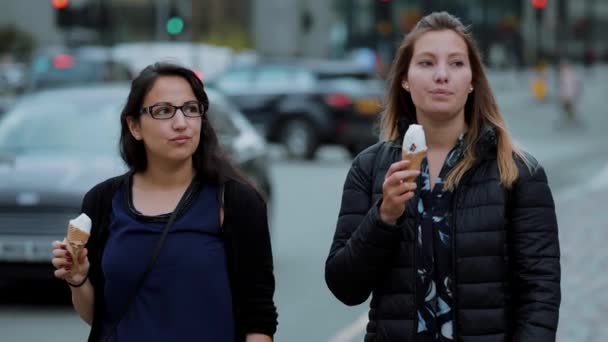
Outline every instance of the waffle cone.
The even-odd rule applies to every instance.
[[[89,238],[90,234],[87,233],[71,225],[68,225],[68,229],[67,236],[68,241],[80,241],[86,244]]]
[[[409,160],[410,164],[408,168],[410,170],[420,170],[422,162],[426,156],[426,152],[428,151],[424,150],[422,151],[413,153],[405,151],[403,151],[402,155],[402,159],[405,160]],[[417,177],[411,177],[407,179],[404,181],[410,182],[414,181]]]
[[[72,272],[78,273],[81,266],[79,262],[81,253],[89,238],[90,234],[87,233],[71,225],[68,225],[67,239],[67,243],[66,247],[72,256]]]

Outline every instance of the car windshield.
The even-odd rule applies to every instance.
[[[0,122],[0,150],[4,153],[22,153],[54,151],[84,153],[99,152],[106,153],[117,153],[117,149],[120,127],[120,108],[114,104],[90,102],[75,98],[53,98],[46,97],[42,99],[21,102],[14,110],[6,115]]]
[[[318,72],[316,77],[320,80],[336,80],[347,79],[364,81],[378,79],[373,73],[363,72],[358,72],[354,71],[352,72]]]
[[[377,92],[382,90],[383,83],[377,76],[372,73],[364,72],[346,72],[342,73],[320,72],[316,74],[319,82],[330,87],[335,87],[353,92]]]
[[[32,77],[32,88],[36,90],[75,85],[116,81],[129,81],[131,77],[129,70],[120,63],[112,62],[97,61],[75,58],[68,55],[60,55],[51,59],[44,57],[37,59],[33,66]]]

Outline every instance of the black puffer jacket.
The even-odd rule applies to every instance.
[[[535,161],[532,170],[518,160],[520,178],[509,192],[499,184],[499,173],[496,158],[496,141],[494,131],[488,130],[478,146],[478,162],[464,177],[455,191],[453,206],[455,232],[454,246],[454,278],[453,291],[455,298],[454,336],[456,341],[469,342],[529,341],[534,342],[555,341],[560,301],[560,271],[558,233],[553,200],[544,170]],[[326,282],[335,296],[347,305],[360,305],[372,294],[365,341],[415,341],[417,322],[415,302],[415,257],[416,221],[415,198],[409,201],[405,214],[396,226],[384,224],[379,217],[383,181],[390,164],[401,159],[401,146],[393,142],[381,142],[367,149],[355,159],[345,182],[341,207],[335,235],[326,264]]]

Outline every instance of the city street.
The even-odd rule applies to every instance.
[[[608,114],[603,101],[608,91],[608,85],[601,81],[608,79],[608,67],[599,68],[584,81],[584,94],[578,107],[582,126],[565,126],[560,123],[561,111],[554,99],[554,90],[545,103],[536,102],[529,93],[530,74],[492,74],[491,79],[501,108],[515,139],[539,160],[547,171],[557,207],[562,253],[562,302],[559,331],[559,342],[582,341],[596,342],[608,340],[608,327],[602,320],[608,313],[608,295],[603,292],[608,286],[608,279],[604,272],[608,267],[608,253],[603,245],[608,239],[608,212],[605,207],[608,200]],[[324,279],[324,264],[333,235],[341,196],[342,185],[350,164],[347,153],[337,148],[324,148],[316,162],[297,162],[284,160],[279,149],[273,147],[272,175],[275,189],[272,222],[274,255],[277,284],[276,301],[279,311],[279,326],[275,341],[300,342],[318,341],[339,342],[362,341],[366,322],[367,304],[356,307],[348,307],[337,301],[327,289]],[[60,342],[85,341],[89,329],[67,305],[48,298],[59,293],[37,283],[24,287],[0,287],[0,329],[3,342],[27,342],[31,341]]]

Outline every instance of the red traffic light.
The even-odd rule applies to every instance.
[[[540,10],[540,9],[544,9],[546,7],[548,0],[531,0],[531,3],[534,8]]]
[[[64,9],[68,7],[70,3],[70,0],[51,0],[51,4],[54,9],[60,10]]]

